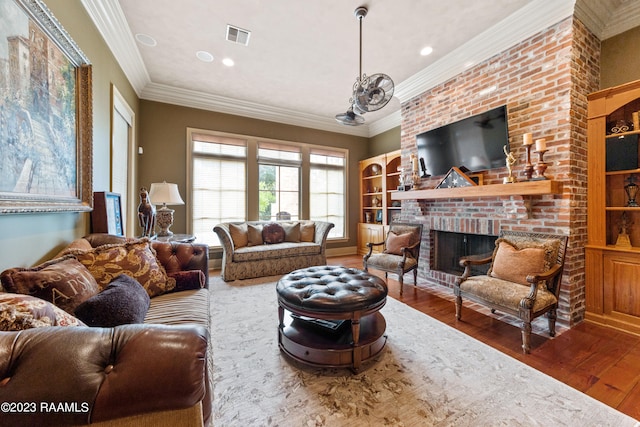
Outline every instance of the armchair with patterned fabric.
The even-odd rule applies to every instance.
[[[460,265],[465,269],[462,276],[458,277],[454,285],[456,319],[461,320],[462,297],[490,308],[492,313],[498,310],[515,316],[521,320],[522,348],[524,353],[530,353],[531,320],[543,314],[547,314],[550,337],[555,335],[555,324],[562,273],[567,243],[567,236],[517,231],[502,230],[496,241],[495,251],[485,256],[471,256],[461,258]],[[471,276],[471,267],[488,263],[492,263],[486,275]]]
[[[385,272],[385,278],[387,278],[389,272],[397,273],[400,286],[400,295],[403,295],[403,276],[408,272],[413,271],[414,279],[414,287],[417,283],[417,272],[419,257],[422,232],[422,224],[392,223],[389,228],[385,242],[371,242],[367,243],[369,250],[363,259],[363,265],[364,271],[368,271],[369,267]],[[373,253],[374,246],[384,246],[383,253]]]

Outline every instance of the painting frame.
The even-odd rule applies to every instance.
[[[6,90],[14,99],[0,98],[0,111],[7,130],[0,135],[0,151],[11,156],[12,162],[7,161],[0,169],[3,180],[0,187],[0,214],[43,212],[88,212],[92,210],[92,116],[92,68],[91,63],[42,0],[0,0],[22,21],[28,22],[29,36],[16,35],[14,45],[7,46],[7,66],[0,70],[4,75]],[[0,24],[9,27],[9,14],[0,16]],[[62,185],[46,184],[48,179],[62,181]],[[11,67],[12,58],[23,68]],[[10,84],[18,84],[22,90],[11,89]],[[39,105],[35,112],[29,109]],[[44,127],[46,132],[38,131]],[[11,42],[7,36],[7,45]],[[43,166],[44,160],[50,160]],[[6,165],[18,165],[11,168]]]

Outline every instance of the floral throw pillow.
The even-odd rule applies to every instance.
[[[0,293],[0,330],[5,331],[15,331],[39,327],[56,326],[85,326],[83,322],[47,301],[32,296],[12,293]]]
[[[103,245],[88,251],[71,252],[91,273],[97,281],[100,288],[104,289],[116,277],[122,274],[126,274],[138,281],[151,297],[163,294],[174,289],[176,281],[168,276],[165,269],[157,260],[155,251],[151,246],[148,238],[120,244]]]

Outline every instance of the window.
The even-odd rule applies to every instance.
[[[259,216],[260,220],[295,220],[300,219],[300,176],[301,156],[300,147],[262,142],[258,142],[259,184]]]
[[[329,237],[345,237],[346,195],[346,162],[345,153],[341,151],[330,151],[315,149],[311,149],[310,154],[310,219],[332,222],[336,225],[329,233]]]
[[[188,187],[188,232],[196,236],[198,241],[213,247],[221,245],[217,237],[212,228],[222,222],[243,221],[257,219],[265,221],[274,220],[318,220],[334,222],[335,226],[330,232],[329,238],[345,238],[347,233],[347,150],[284,141],[268,140],[196,129],[188,129],[189,150],[188,165],[190,169]]]
[[[247,144],[245,140],[235,138],[221,137],[213,135],[192,133],[191,138],[192,143],[191,174],[191,216],[192,232],[199,242],[214,246],[221,246],[217,236],[213,231],[213,227],[221,222],[240,221],[246,220],[246,160]]]

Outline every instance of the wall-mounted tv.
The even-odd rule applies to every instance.
[[[505,167],[505,155],[502,147],[506,145],[509,152],[509,143],[506,105],[485,112],[423,133],[416,136],[419,157],[424,160],[428,175],[442,175],[447,173],[451,167],[464,167],[473,172],[495,168]]]

